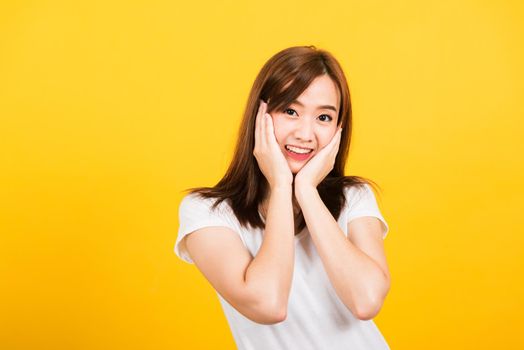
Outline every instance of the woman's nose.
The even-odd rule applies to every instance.
[[[314,136],[313,127],[313,122],[310,121],[309,118],[302,118],[297,124],[297,126],[295,130],[295,136],[296,138],[301,140],[304,142],[308,142],[312,141]]]

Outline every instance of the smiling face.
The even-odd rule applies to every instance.
[[[316,78],[297,99],[281,111],[275,111],[271,112],[274,125],[275,136],[293,174],[297,173],[315,154],[329,143],[335,134],[337,127],[340,99],[339,93],[335,84],[328,75],[323,75]],[[312,151],[306,154],[300,154],[308,149]]]

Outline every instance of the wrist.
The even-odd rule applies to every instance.
[[[293,184],[295,191],[300,190],[307,191],[312,190],[316,190],[316,186],[310,182],[308,181],[303,181],[305,180],[301,178],[297,176],[298,177],[295,177]]]
[[[317,189],[315,186],[308,184],[303,184],[295,183],[294,188],[295,197],[299,203],[301,202],[302,198],[309,196],[313,194],[317,193]]]
[[[288,178],[284,176],[280,177],[277,177],[269,179],[267,179],[267,184],[269,185],[269,189],[278,188],[288,188],[288,187],[292,188],[294,179],[293,177]]]
[[[284,183],[280,183],[276,184],[270,185],[270,191],[273,192],[292,192],[293,188],[292,184]]]

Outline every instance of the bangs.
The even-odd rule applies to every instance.
[[[265,100],[268,104],[268,111],[269,113],[275,110],[280,110],[286,107],[299,97],[317,77],[327,74],[327,71],[323,61],[315,57],[315,59],[304,63],[303,65],[297,67],[295,62],[290,62],[290,65],[296,67],[290,71],[287,75],[283,75],[279,81],[268,81],[266,87],[268,88],[266,94],[262,94]]]

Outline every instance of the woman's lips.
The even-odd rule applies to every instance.
[[[291,158],[298,161],[303,161],[309,158],[313,152],[312,151],[308,153],[304,154],[298,154],[290,151],[286,148],[285,150],[287,155]]]

